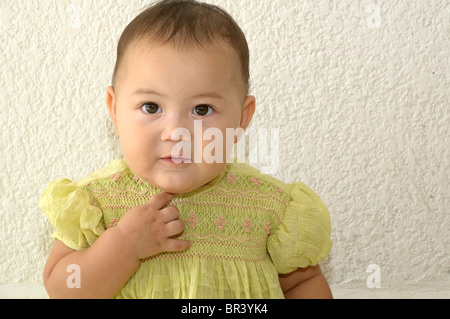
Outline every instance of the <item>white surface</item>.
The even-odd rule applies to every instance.
[[[344,285],[332,285],[333,298],[338,299],[450,299],[450,289],[442,290],[431,286],[411,286],[407,287],[370,289],[359,284],[348,284]],[[47,299],[48,297],[46,292],[43,286],[35,286],[23,284],[9,284],[0,286],[0,299]]]
[[[280,128],[280,169],[275,176],[286,182],[301,180],[317,191],[329,208],[333,225],[334,250],[322,266],[330,284],[338,286],[350,282],[365,282],[370,274],[366,270],[371,263],[379,266],[382,286],[408,296],[415,293],[415,285],[424,281],[436,283],[428,290],[418,290],[427,295],[443,292],[447,297],[450,286],[450,156],[449,152],[450,94],[450,3],[446,0],[376,1],[248,0],[237,5],[235,0],[209,1],[222,6],[235,17],[247,35],[251,50],[251,81],[258,108],[252,128]],[[26,1],[0,0],[0,141],[0,286],[2,296],[35,296],[41,293],[42,272],[51,244],[51,227],[37,205],[39,197],[49,181],[61,178],[77,179],[106,164],[119,155],[105,105],[105,91],[112,75],[117,40],[126,24],[145,6],[146,1],[88,1],[54,0]],[[337,296],[380,296],[384,290],[369,290],[363,287],[337,291]]]
[[[433,287],[421,287],[407,286],[409,287],[395,288],[386,289],[388,288],[371,289],[357,288],[348,288],[335,287],[333,291],[333,295],[335,299],[450,299],[450,289],[441,290]]]

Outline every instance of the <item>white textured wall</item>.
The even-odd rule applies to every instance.
[[[450,5],[448,0],[344,0],[340,1],[282,0],[242,0],[210,0],[229,11],[245,30],[251,49],[252,93],[257,97],[258,107],[252,128],[280,128],[280,170],[274,175],[285,182],[303,180],[318,192],[329,207],[332,218],[334,249],[322,266],[337,297],[384,296],[450,296],[450,168],[449,164],[450,82]],[[149,2],[132,0],[0,0],[0,259],[0,297],[42,297],[42,271],[51,246],[51,227],[38,206],[38,198],[50,180],[66,177],[75,180],[108,163],[120,154],[112,138],[113,134],[105,103],[105,91],[112,73],[117,40],[125,26]],[[381,289],[369,289],[366,284],[370,264],[379,265]]]

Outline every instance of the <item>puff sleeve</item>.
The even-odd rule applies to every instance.
[[[58,239],[67,246],[75,250],[79,250],[85,248],[90,247],[105,229],[102,222],[102,212],[100,208],[90,204],[90,196],[88,192],[78,185],[66,179],[50,182],[41,197],[39,203],[41,209],[48,218],[55,229],[53,234],[53,238]]]
[[[277,271],[281,274],[289,273],[297,269],[315,265],[325,258],[329,253],[332,247],[331,236],[331,225],[329,213],[319,196],[303,183],[294,183],[290,185],[290,201],[284,214],[282,222],[274,232],[268,239],[268,250]]]

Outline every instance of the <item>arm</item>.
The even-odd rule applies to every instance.
[[[104,232],[91,247],[82,250],[76,251],[66,246],[60,241],[56,240],[53,248],[47,261],[44,271],[44,284],[50,298],[112,298],[119,292],[121,288],[134,273],[138,269],[140,262],[138,258],[132,254],[132,250],[127,241],[122,237],[118,228],[114,227]],[[67,284],[67,280],[71,273],[67,271],[67,267],[72,264],[79,266],[79,277],[80,288],[69,288]]]
[[[329,286],[324,276],[323,275],[319,265],[304,268],[300,268],[289,274],[283,275],[279,275],[280,284],[286,299],[332,299],[333,297]]]
[[[99,237],[91,247],[77,251],[71,249],[59,241],[56,241],[48,259],[44,271],[44,284],[51,298],[114,298],[124,285],[140,266],[140,259],[157,254],[164,251],[182,251],[188,249],[192,243],[188,241],[177,240],[170,238],[183,231],[185,225],[178,219],[179,213],[175,207],[164,207],[174,196],[170,194],[162,193],[154,196],[147,204],[135,207],[125,214],[116,226],[108,229]],[[80,278],[80,288],[68,288],[67,280],[71,273],[67,272],[68,266],[73,264],[78,266]]]

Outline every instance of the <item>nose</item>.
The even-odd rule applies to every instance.
[[[183,116],[179,114],[168,114],[162,123],[163,127],[161,133],[161,141],[173,141],[177,142],[180,141],[184,141],[189,142],[191,139],[191,131],[187,119],[183,118]]]

